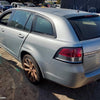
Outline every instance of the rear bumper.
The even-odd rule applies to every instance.
[[[73,88],[77,88],[85,85],[92,82],[97,80],[100,79],[100,69],[98,69],[94,71],[87,73],[84,72],[84,69],[82,64],[70,64],[58,61],[53,61],[49,66],[46,71],[45,76],[46,78],[51,80],[55,82],[65,86],[68,87]]]

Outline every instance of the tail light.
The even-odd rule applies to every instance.
[[[55,59],[67,62],[72,63],[82,63],[83,54],[82,53],[82,48],[80,47],[81,48],[77,47],[79,48],[73,47],[75,48],[62,48],[59,50],[58,51],[55,56]]]

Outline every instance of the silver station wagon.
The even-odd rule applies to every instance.
[[[23,68],[25,72],[25,74],[30,81],[35,84],[38,84],[43,78],[48,79],[65,86],[72,88],[77,88],[96,80],[100,79],[100,19],[99,15],[75,10],[62,9],[46,8],[13,8],[15,9],[10,9],[1,14],[0,19],[0,45],[16,58],[18,60],[23,63],[22,64]]]

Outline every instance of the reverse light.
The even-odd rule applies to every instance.
[[[81,47],[75,48],[77,47],[72,48],[71,47],[67,48],[62,48],[59,50],[57,52],[54,58],[58,60],[59,60],[71,63],[82,63],[83,54],[82,53],[82,48]]]

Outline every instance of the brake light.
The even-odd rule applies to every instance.
[[[59,50],[58,51],[55,56],[55,58],[59,60],[68,62],[73,63],[82,63],[82,55],[83,57],[82,52],[82,48],[78,48],[74,47],[75,48],[63,48]]]

